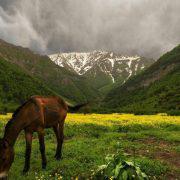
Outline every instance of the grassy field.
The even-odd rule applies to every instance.
[[[50,129],[46,130],[46,152],[48,161],[47,168],[44,172],[41,168],[41,161],[37,136],[35,133],[34,136],[31,163],[31,168],[29,172],[26,176],[21,175],[24,163],[24,157],[25,145],[23,131],[20,135],[16,143],[15,147],[16,157],[9,175],[9,180],[24,179],[75,179],[77,176],[87,178],[92,172],[91,170],[97,169],[98,166],[104,164],[105,158],[108,154],[113,154],[120,151],[127,160],[135,161],[146,174],[152,179],[178,179],[180,176],[180,116],[167,116],[163,114],[142,116],[126,114],[105,114],[107,115],[93,114],[88,115],[80,114],[68,114],[65,125],[65,140],[63,150],[63,159],[57,162],[54,158],[56,143],[55,137],[53,131]],[[2,137],[4,127],[11,115],[12,114],[0,115],[0,133]]]

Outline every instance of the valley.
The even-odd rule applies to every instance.
[[[88,53],[61,53],[47,56],[37,54],[26,48],[15,46],[0,39],[0,51],[1,65],[0,69],[1,77],[1,84],[0,95],[1,99],[0,108],[1,112],[10,112],[29,97],[36,94],[41,95],[57,95],[62,97],[69,103],[73,105],[74,104],[89,102],[88,111],[86,112],[100,112],[105,113],[118,112],[142,114],[155,114],[159,112],[173,114],[179,114],[180,107],[177,102],[180,102],[180,67],[179,62],[180,54],[180,46],[175,47],[173,50],[165,54],[156,61],[138,56],[131,56],[119,55],[113,52],[99,51],[95,51]],[[25,92],[18,90],[17,85],[20,88],[21,83],[23,88],[25,86]],[[17,81],[21,82],[19,85],[13,82]],[[13,79],[9,80],[12,75]],[[7,82],[3,81],[7,78]]]
[[[9,105],[10,104],[15,108],[19,104],[20,104],[32,95],[38,94],[39,95],[58,95],[64,98],[68,103],[73,104],[88,102],[94,103],[98,105],[101,100],[114,88],[120,86],[134,76],[148,68],[155,60],[142,57],[136,55],[134,56],[120,55],[112,52],[100,51],[94,51],[87,53],[66,53],[50,55],[48,56],[35,53],[29,49],[14,45],[1,40],[0,41],[0,57],[7,65],[15,67],[12,73],[13,75],[18,68],[23,74],[26,74],[23,81],[26,81],[26,85],[22,85],[30,92],[22,96],[21,93],[11,92],[11,96],[9,96],[10,92],[5,93],[5,84],[1,84],[2,93],[0,95],[2,100],[0,108],[1,112],[12,110]],[[29,90],[32,88],[28,85],[31,83],[27,76],[43,85],[36,90],[37,91]],[[1,68],[2,78],[8,78],[8,72],[6,75]],[[20,79],[22,75],[20,73],[19,76],[15,75],[16,79]],[[47,89],[42,94],[41,88]],[[12,86],[10,82],[8,86]],[[13,98],[13,96],[17,96],[17,98]],[[3,94],[6,94],[6,98]]]

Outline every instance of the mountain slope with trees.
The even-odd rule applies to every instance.
[[[48,56],[40,55],[34,53],[28,49],[17,46],[15,46],[6,42],[2,40],[0,40],[0,56],[4,58],[5,60],[9,62],[17,65],[27,73],[33,77],[40,80],[43,83],[50,89],[51,89],[58,94],[68,99],[72,102],[76,103],[85,102],[90,99],[93,99],[100,96],[100,94],[88,81],[85,77],[81,77],[76,74],[65,69],[61,67],[60,67],[51,61]]]
[[[168,112],[174,114],[180,114],[180,103],[179,105],[180,99],[180,45],[171,51],[162,56],[162,57],[145,71],[135,76],[129,80],[122,86],[117,87],[112,90],[106,97],[103,102],[102,108],[107,111],[135,113],[143,114],[163,112]]]
[[[22,103],[28,98],[33,95],[55,95],[55,93],[48,88],[41,82],[37,79],[34,78],[25,72],[20,68],[18,66],[8,62],[5,60],[0,56],[0,107],[0,112],[13,111],[18,105]]]

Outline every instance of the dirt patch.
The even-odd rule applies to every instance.
[[[144,139],[137,142],[141,142],[145,144],[153,145],[154,147],[154,152],[152,152],[154,157],[157,159],[159,159],[169,163],[169,164],[173,164],[172,165],[177,167],[180,168],[180,153],[172,151],[170,151],[168,147],[172,147],[172,145],[176,145],[176,143],[172,143],[161,140],[158,139],[158,140],[154,138],[147,138],[149,139]]]
[[[163,140],[156,139],[155,137],[148,137],[150,138],[142,139],[134,140],[134,142],[142,142],[143,144],[152,145],[158,146],[161,147],[166,147],[171,146],[177,144],[173,142],[173,143],[168,142]]]
[[[167,174],[164,179],[171,180],[178,180],[180,176],[180,174],[175,174],[172,172],[171,172]]]
[[[158,160],[170,166],[171,168],[172,169],[168,172],[167,173],[164,178],[170,180],[178,180],[180,176],[180,172],[177,170],[180,169],[180,154],[179,154],[175,152],[169,152],[163,151],[163,149],[160,151],[149,152],[151,151],[147,149],[141,149],[137,150],[136,148],[135,152],[135,156],[142,156],[147,157]],[[134,150],[128,149],[125,150],[125,151],[132,156],[134,156]]]
[[[136,140],[132,141],[135,142],[141,143],[145,145],[147,145],[147,149],[146,147],[142,149],[136,149],[136,154],[141,155],[150,156],[156,159],[162,160],[169,163],[170,164],[179,168],[180,168],[180,153],[173,151],[170,150],[171,147],[176,144],[153,138],[148,138],[144,139]],[[133,150],[126,149],[128,151],[133,152]]]
[[[180,172],[177,170],[180,169],[180,153],[171,150],[171,148],[174,144],[174,146],[178,143],[172,143],[157,139],[153,137],[154,138],[148,138],[144,139],[134,140],[133,142],[141,143],[148,146],[141,149],[137,149],[136,147],[135,152],[135,156],[143,156],[159,160],[164,163],[171,166],[173,170],[173,171],[168,173],[166,179],[168,176],[168,179],[178,179],[179,176],[180,178]],[[134,150],[129,148],[125,150],[128,153],[132,155],[134,155]]]
[[[172,165],[180,169],[180,153],[173,152],[171,151],[172,152],[157,151],[158,152],[154,152],[154,157],[157,159],[167,162]]]

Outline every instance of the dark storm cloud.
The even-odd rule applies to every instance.
[[[120,53],[131,54],[138,54],[151,57],[157,57],[168,50],[180,43],[180,0],[105,0],[36,0],[0,0],[0,38],[15,44],[25,46],[42,53],[55,53],[59,51],[63,52],[78,51],[104,50],[113,51]]]

